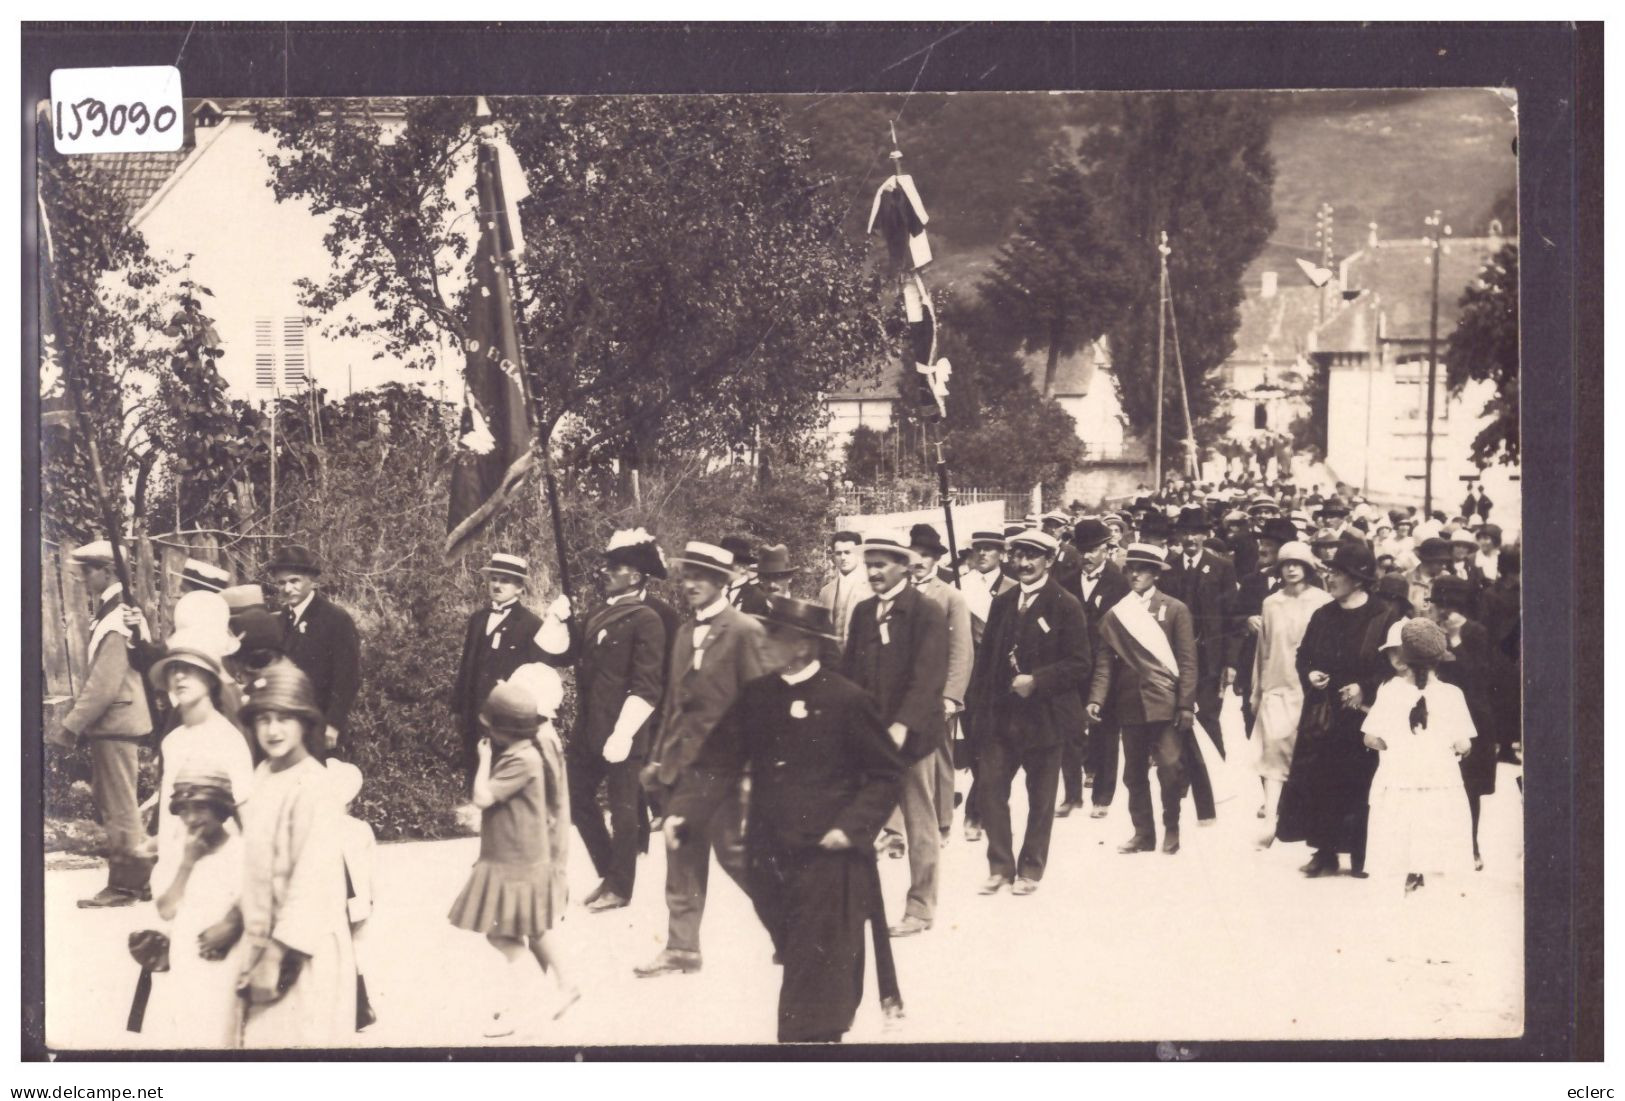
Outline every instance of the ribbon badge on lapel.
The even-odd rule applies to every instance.
[[[297,629],[300,634],[306,634],[308,623],[307,621],[302,620],[297,623]]]
[[[1211,568],[1209,564],[1204,564],[1201,571],[1204,575],[1210,573]]]
[[[808,710],[804,700],[798,699],[791,702],[789,712],[791,717],[797,719],[805,719],[808,715]]]

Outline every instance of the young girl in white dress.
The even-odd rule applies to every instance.
[[[1381,686],[1362,726],[1366,746],[1379,752],[1379,764],[1371,787],[1367,865],[1374,873],[1395,878],[1403,871],[1407,896],[1427,885],[1429,875],[1471,870],[1471,817],[1458,761],[1469,752],[1476,733],[1460,688],[1442,682],[1434,673],[1436,666],[1452,659],[1444,632],[1430,620],[1400,620],[1391,627],[1383,648],[1396,674]]]

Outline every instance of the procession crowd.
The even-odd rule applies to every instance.
[[[591,916],[628,906],[650,841],[665,845],[666,942],[635,974],[654,980],[702,969],[701,930],[712,858],[749,898],[783,970],[777,1032],[783,1042],[838,1042],[853,1024],[871,944],[883,1013],[904,1014],[890,941],[930,933],[937,918],[939,858],[960,808],[965,840],[986,844],[985,895],[1029,896],[1043,887],[1055,818],[1106,815],[1122,784],[1133,829],[1117,852],[1178,854],[1185,797],[1201,826],[1217,817],[1212,777],[1228,752],[1218,719],[1226,694],[1238,695],[1258,772],[1256,844],[1307,843],[1306,878],[1345,874],[1424,902],[1440,879],[1478,868],[1480,801],[1520,750],[1519,550],[1505,545],[1481,491],[1454,520],[1278,484],[1203,486],[1177,479],[1116,509],[1058,509],[997,530],[975,531],[956,557],[932,524],[914,524],[907,541],[836,530],[826,568],[736,534],[687,544],[669,559],[643,528],[616,532],[601,553],[601,602],[586,610],[561,594],[539,615],[524,605],[531,573],[523,556],[497,552],[484,566],[486,602],[470,614],[449,710],[461,733],[470,803],[459,812],[480,837],[478,860],[447,914],[453,926],[484,936],[510,969],[538,965],[553,978],[553,1018],[584,997],[556,928],[569,905],[564,871],[573,825],[601,882],[579,905]],[[265,567],[266,583],[238,584],[212,564],[188,560],[170,638],[154,640],[145,612],[125,601],[107,541],[74,552],[95,609],[87,680],[51,743],[90,754],[95,805],[107,832],[108,885],[80,906],[151,905],[152,922],[129,939],[142,975],[128,1023],[179,1048],[333,1047],[374,1020],[366,989],[366,925],[372,909],[372,830],[347,812],[364,782],[350,757],[349,712],[362,676],[359,635],[347,612],[318,590],[323,565],[304,547],[286,545]],[[487,1036],[507,1036],[538,1007],[512,1003],[518,974],[490,989]],[[158,794],[138,806],[137,748],[156,734],[162,765]],[[883,898],[877,859],[907,859],[906,897]],[[1018,847],[1010,797],[1018,772],[1027,793]],[[560,731],[564,669],[574,674],[573,722]],[[668,579],[681,613],[650,590]]]

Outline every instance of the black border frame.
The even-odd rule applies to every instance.
[[[37,604],[39,547],[38,387],[37,210],[35,203],[35,103],[47,97],[52,68],[129,64],[179,64],[187,96],[247,96],[739,92],[887,92],[956,90],[1461,87],[1506,86],[1518,92],[1523,368],[1522,403],[1525,558],[1525,633],[1540,663],[1526,667],[1525,734],[1536,747],[1525,773],[1525,1035],[1508,1040],[1215,1043],[1199,1045],[1202,1060],[1288,1059],[1525,1060],[1602,1058],[1602,572],[1577,568],[1579,551],[1602,546],[1602,33],[1600,24],[622,24],[618,25],[23,23],[21,52],[23,608]],[[1054,1059],[1157,1060],[1157,1044],[1145,1043],[642,1047],[574,1049],[400,1049],[328,1052],[316,1057],[352,1060],[689,1060]],[[44,1060],[43,971],[43,946],[42,747],[24,737],[21,814],[22,1057]],[[39,619],[23,616],[21,731],[37,725],[42,691]],[[154,1052],[49,1052],[62,1060],[152,1061]]]

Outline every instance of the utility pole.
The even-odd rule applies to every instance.
[[[1330,271],[1333,252],[1333,207],[1328,203],[1323,202],[1318,208],[1316,218],[1316,243],[1319,250],[1320,267]],[[1317,320],[1322,323],[1325,321],[1327,293],[1325,287],[1321,287],[1317,302]]]
[[[1438,323],[1441,265],[1444,237],[1450,234],[1450,228],[1443,223],[1441,211],[1437,210],[1424,222],[1431,228],[1430,238],[1433,266],[1430,314],[1427,388],[1423,514],[1431,515],[1433,490],[1433,462],[1438,354]]]
[[[1154,423],[1153,474],[1153,494],[1160,493],[1162,484],[1162,433],[1166,314],[1168,279],[1167,258],[1170,252],[1166,230],[1160,232],[1158,248],[1159,256],[1159,290],[1157,356]]]

